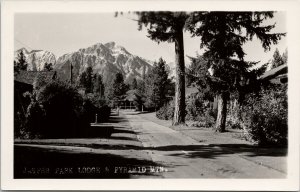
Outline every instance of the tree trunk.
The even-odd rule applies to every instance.
[[[73,67],[71,63],[70,64],[70,83],[72,86],[73,79],[72,81],[73,76],[72,69],[73,71]]]
[[[227,99],[227,94],[226,92],[222,92],[222,93],[218,95],[218,110],[216,123],[215,127],[215,131],[218,132],[223,132],[225,131],[225,127],[227,111],[227,103],[228,97]]]
[[[175,108],[173,121],[173,125],[185,124],[185,72],[184,53],[183,36],[183,32],[181,28],[177,33],[175,39],[175,59],[176,71],[175,75],[176,79],[175,96]]]

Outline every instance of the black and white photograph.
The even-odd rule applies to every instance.
[[[299,177],[299,152],[299,143],[294,124],[290,124],[292,115],[290,111],[291,103],[290,66],[295,65],[290,58],[292,36],[290,34],[288,11],[276,9],[232,9],[204,9],[193,6],[194,1],[190,1],[192,9],[174,7],[170,1],[164,3],[162,9],[144,9],[133,6],[136,2],[129,4],[130,8],[117,7],[107,10],[99,5],[99,11],[84,11],[88,8],[82,6],[82,11],[75,11],[72,2],[58,3],[57,11],[51,6],[47,9],[47,4],[30,8],[34,11],[23,11],[18,1],[13,2],[17,11],[11,11],[12,19],[0,17],[7,22],[12,30],[9,38],[10,46],[1,57],[11,56],[0,65],[10,69],[10,108],[7,112],[11,126],[1,127],[1,131],[10,132],[6,139],[12,141],[9,149],[11,168],[10,179],[17,182],[25,179],[33,182],[71,179],[75,186],[77,181],[93,179],[103,182],[117,179],[121,181],[160,181],[163,185],[164,179],[196,179],[204,183],[206,179],[229,179],[250,180],[265,179],[286,180]],[[288,159],[292,157],[298,161],[294,171],[290,171],[293,162]],[[88,0],[85,5],[96,8]],[[6,45],[5,41],[2,45],[2,52]],[[196,5],[202,5],[200,0]],[[292,186],[298,186],[295,181]]]

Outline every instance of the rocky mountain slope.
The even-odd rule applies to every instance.
[[[143,77],[148,72],[152,65],[144,59],[140,57],[133,55],[127,51],[124,47],[118,45],[114,42],[110,42],[105,44],[99,43],[86,48],[82,48],[75,52],[66,54],[58,58],[54,69],[59,71],[64,74],[63,76],[68,79],[71,73],[71,63],[72,65],[72,73],[74,80],[78,78],[81,73],[89,66],[93,67],[93,72],[101,74],[103,77],[104,82],[109,82],[114,78],[114,74],[118,72],[122,73],[126,81],[129,82],[135,77],[138,79]]]
[[[72,76],[74,82],[79,79],[79,75],[89,66],[93,67],[93,72],[101,74],[103,77],[104,82],[109,83],[117,72],[121,72],[123,75],[126,82],[131,82],[134,77],[140,79],[144,77],[153,65],[154,61],[150,61],[130,53],[123,47],[114,42],[110,42],[105,44],[98,43],[86,48],[82,48],[77,51],[63,55],[56,60],[55,55],[49,51],[39,50],[28,51],[25,47],[15,51],[15,61],[22,50],[25,55],[28,65],[28,70],[35,71],[39,71],[44,70],[45,63],[53,63],[54,70],[58,71],[59,77],[63,80],[70,80],[71,66],[72,64]],[[174,78],[175,74],[175,67],[173,62],[167,64],[170,73],[169,76]]]
[[[14,52],[15,61],[16,59],[17,61],[18,55],[22,50],[26,58],[26,60],[28,64],[27,70],[34,71],[40,71],[44,70],[45,64],[46,63],[52,63],[54,66],[56,63],[56,58],[54,54],[48,51],[42,50],[35,50],[29,51],[25,48],[22,48]]]

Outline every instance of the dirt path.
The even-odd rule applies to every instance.
[[[286,175],[282,169],[265,164],[260,157],[269,156],[272,158],[272,154],[266,150],[257,150],[247,147],[237,147],[217,145],[210,145],[204,142],[199,142],[186,135],[174,130],[145,119],[133,112],[123,112],[136,134],[138,139],[142,142],[144,148],[151,157],[153,161],[163,166],[167,171],[162,173],[162,176],[168,178],[284,178]],[[274,157],[273,165],[277,165],[277,163],[285,163],[283,160],[276,163],[277,159]]]

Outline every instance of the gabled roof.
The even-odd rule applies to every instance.
[[[46,82],[50,81],[56,78],[56,71],[20,71],[19,73],[15,75],[14,79],[15,81],[27,84],[33,85],[37,78],[41,78],[42,79]]]

